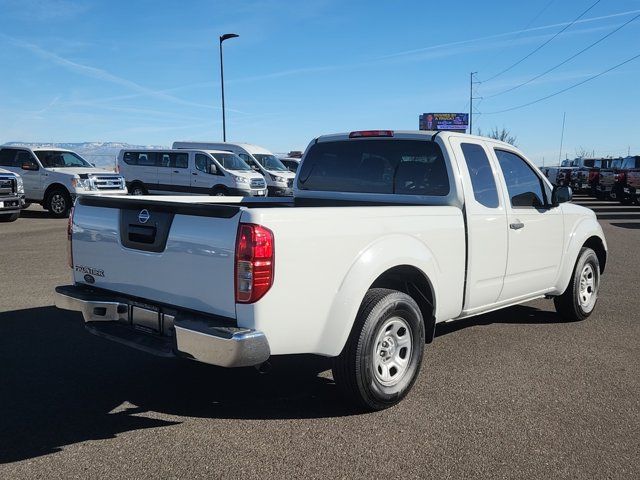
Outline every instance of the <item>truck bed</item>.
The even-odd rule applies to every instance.
[[[146,300],[150,303],[165,304],[232,320],[239,327],[261,330],[272,340],[272,354],[309,353],[336,355],[335,346],[326,342],[332,311],[348,297],[365,294],[349,290],[355,287],[366,290],[384,270],[376,273],[361,267],[372,261],[384,268],[385,256],[405,255],[407,265],[419,265],[443,286],[451,285],[451,292],[436,308],[440,318],[453,318],[459,314],[462,304],[465,263],[465,237],[462,211],[459,207],[343,201],[332,199],[258,199],[148,196],[144,197],[80,197],[73,216],[73,243],[74,282]],[[261,225],[273,231],[275,255],[274,284],[264,298],[253,304],[241,304],[235,302],[235,249],[237,232],[240,222]],[[350,278],[365,271],[373,278]],[[149,218],[144,224],[139,218],[144,209]]]

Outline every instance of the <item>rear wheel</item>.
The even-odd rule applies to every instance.
[[[71,195],[63,188],[56,188],[47,195],[44,206],[54,218],[64,218],[68,216],[72,205]]]
[[[8,214],[4,214],[0,215],[0,222],[6,223],[7,222],[12,222],[16,221],[19,217],[19,211],[18,213]]]
[[[131,184],[128,188],[130,195],[146,195],[147,191],[143,184],[139,183],[140,182],[136,182]]]
[[[402,400],[412,388],[420,369],[425,343],[425,330],[422,315],[418,306],[412,298],[404,293],[388,289],[376,288],[368,291],[363,301],[349,338],[341,354],[333,360],[333,375],[336,383],[346,397],[358,406],[367,410],[380,410],[393,406]]]
[[[587,318],[592,312],[596,305],[599,287],[600,273],[599,261],[595,252],[591,248],[582,247],[576,263],[571,280],[567,288],[563,294],[554,298],[554,302],[556,310],[564,319],[571,321],[578,321]]]

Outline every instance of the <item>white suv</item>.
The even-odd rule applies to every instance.
[[[45,147],[33,148],[18,146],[1,146],[0,151],[0,167],[20,175],[23,180],[27,206],[31,203],[39,203],[55,217],[61,218],[67,216],[77,195],[113,194],[127,194],[123,177],[115,173],[103,169],[97,168],[72,151],[62,149]]]

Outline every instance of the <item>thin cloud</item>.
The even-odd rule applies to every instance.
[[[483,41],[502,38],[529,32],[544,30],[552,28],[567,26],[571,22],[564,22],[562,23],[552,24],[524,29],[481,37],[472,39],[446,43],[397,52],[382,56],[376,58],[383,59],[414,54],[422,52],[450,47]],[[603,20],[612,18],[640,13],[640,9],[634,10],[596,17],[593,17],[576,21],[575,24],[580,24]]]
[[[127,79],[115,75],[103,69],[98,68],[78,63],[65,58],[42,48],[37,45],[10,37],[4,34],[0,34],[0,38],[3,38],[14,46],[27,50],[36,55],[55,64],[73,72],[84,76],[121,86],[134,91],[139,94],[153,97],[181,105],[210,109],[220,109],[216,106],[187,101],[163,92],[162,90],[154,90]]]

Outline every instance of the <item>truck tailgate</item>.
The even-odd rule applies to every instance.
[[[234,260],[235,244],[241,208],[235,206],[149,199],[113,198],[92,198],[84,197],[77,202],[73,217],[73,240],[72,245],[74,281],[163,304],[167,304],[212,314],[235,318],[234,275]]]

